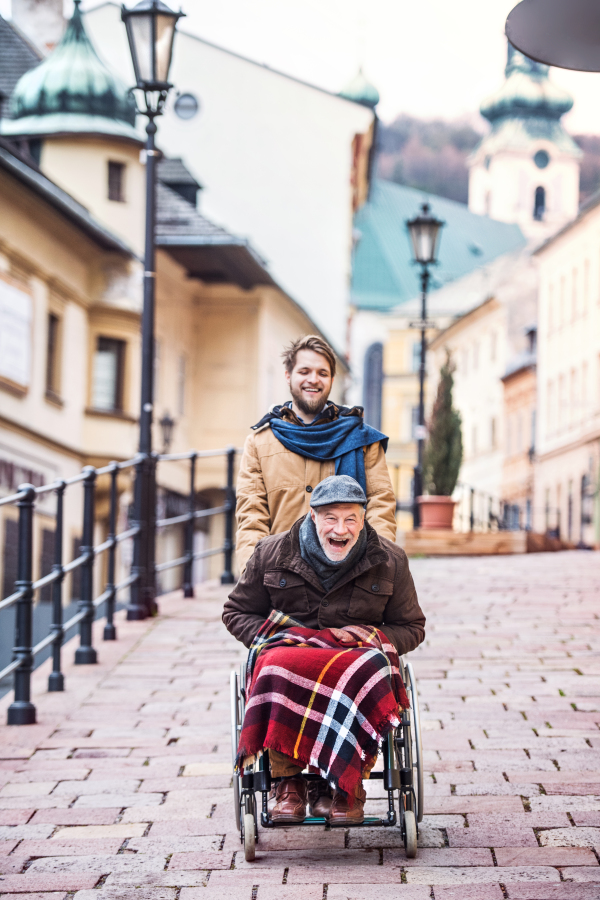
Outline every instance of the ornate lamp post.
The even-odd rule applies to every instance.
[[[421,320],[412,325],[421,329],[421,343],[419,373],[419,418],[415,434],[418,451],[417,464],[414,469],[413,490],[413,528],[418,528],[420,524],[420,514],[417,499],[423,492],[423,454],[426,435],[424,408],[424,392],[426,365],[427,295],[430,275],[428,266],[436,264],[441,230],[445,223],[431,215],[429,203],[423,203],[419,215],[406,223],[412,245],[414,262],[421,266]]]
[[[510,13],[506,21],[506,35],[512,45],[535,61],[560,68],[594,72],[600,71],[600,6],[596,0],[523,0]]]
[[[143,305],[142,318],[142,355],[139,454],[134,495],[134,521],[141,529],[134,542],[132,574],[140,576],[132,586],[127,615],[128,620],[142,619],[155,612],[154,544],[153,523],[156,502],[155,463],[152,452],[155,291],[155,246],[156,160],[159,152],[155,149],[156,117],[161,115],[171,85],[168,80],[177,21],[184,13],[174,12],[160,0],[142,0],[131,9],[122,7],[122,19],[125,23],[136,81],[135,87],[143,92],[145,105],[143,112],[148,117],[146,149],[146,204]]]

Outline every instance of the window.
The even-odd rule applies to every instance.
[[[492,417],[490,421],[490,445],[492,449],[496,449],[497,445],[497,427],[496,418]]]
[[[472,456],[476,455],[477,451],[477,427],[475,424],[472,429]]]
[[[548,381],[547,390],[547,433],[550,434],[554,431],[555,425],[555,408],[554,385],[554,381]]]
[[[490,340],[490,358],[492,362],[496,362],[497,346],[497,334],[495,331],[491,333]]]
[[[411,408],[411,429],[410,440],[416,440],[416,430],[419,424],[419,407],[417,406]]]
[[[582,302],[582,315],[586,316],[589,302],[590,280],[590,265],[589,260],[585,260],[584,265],[583,287]]]
[[[572,301],[571,316],[572,320],[576,320],[578,313],[578,273],[577,269],[573,269],[572,274]]]
[[[523,426],[522,415],[519,413],[517,416],[516,441],[516,454],[519,454],[523,452]]]
[[[108,199],[112,201],[121,202],[125,201],[124,185],[125,179],[125,164],[120,162],[108,161]]]
[[[366,423],[377,429],[381,428],[382,391],[383,375],[383,344],[379,342],[371,345],[366,351],[364,363],[364,377],[363,394],[364,414]]]
[[[125,347],[124,341],[103,337],[98,337],[96,350],[93,363],[92,398],[92,407],[97,410],[120,411],[123,407],[123,378]]]
[[[566,380],[564,375],[560,375],[558,383],[558,415],[557,419],[559,428],[563,427],[565,423],[567,401],[566,403]]]
[[[545,492],[545,504],[544,508],[545,522],[545,531],[548,532],[550,525],[550,489],[546,487]]]
[[[581,413],[582,417],[587,414],[588,396],[588,365],[585,361],[582,366],[581,381]]]
[[[49,313],[47,323],[47,346],[46,369],[46,394],[53,398],[58,398],[60,391],[60,320],[58,316],[53,313]]]
[[[468,370],[468,352],[465,347],[462,351],[462,367],[463,375],[467,376]]]
[[[535,190],[533,218],[537,221],[542,221],[544,216],[546,203],[546,196],[544,187],[538,186]]]
[[[473,369],[477,371],[479,364],[479,343],[475,342],[473,346]]]
[[[512,437],[513,425],[512,416],[508,416],[506,424],[506,455],[509,459],[512,454]]]
[[[185,398],[186,376],[186,361],[185,356],[181,355],[179,358],[178,373],[177,398],[177,410],[179,415],[184,415],[185,411]]]
[[[412,343],[412,352],[411,371],[415,373],[419,371],[420,367],[421,359],[421,345],[420,341]]]
[[[548,333],[551,334],[554,329],[554,287],[552,284],[549,288],[548,298]]]
[[[530,440],[529,451],[531,455],[530,457],[530,461],[533,461],[533,454],[535,453],[536,441],[536,427],[537,413],[536,409],[532,409],[530,417]]]

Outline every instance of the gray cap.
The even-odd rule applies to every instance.
[[[366,507],[367,499],[361,485],[354,479],[347,475],[334,475],[326,478],[315,487],[312,493],[310,504],[312,508],[341,503],[357,503]]]

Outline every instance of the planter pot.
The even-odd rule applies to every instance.
[[[420,517],[420,529],[427,530],[441,529],[452,530],[452,526],[455,502],[451,497],[443,496],[428,496],[418,496],[417,501],[419,505]]]

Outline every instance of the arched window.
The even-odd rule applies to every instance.
[[[383,344],[379,342],[371,345],[367,350],[365,355],[364,368],[363,403],[365,411],[365,423],[381,430],[382,391],[383,373]]]
[[[546,197],[544,187],[538,186],[535,191],[534,209],[533,216],[535,220],[542,221],[545,213]]]

